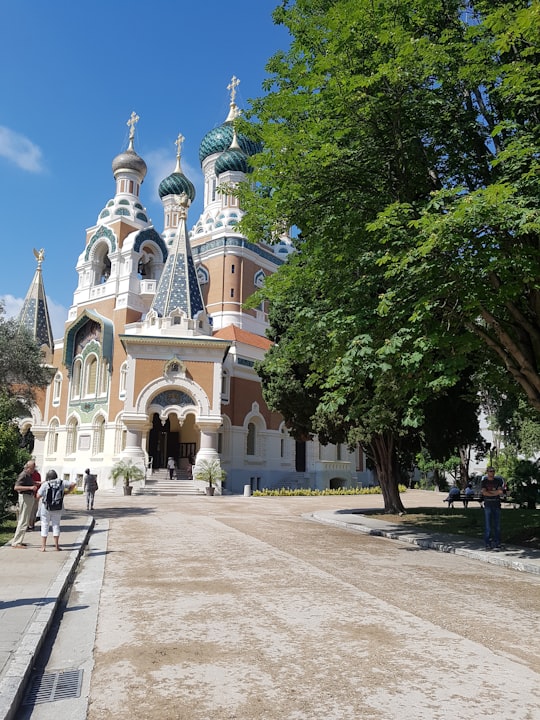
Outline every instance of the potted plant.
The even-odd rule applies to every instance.
[[[124,479],[123,486],[124,495],[132,495],[132,488],[131,481],[140,481],[144,479],[144,473],[138,466],[133,464],[131,460],[126,461],[120,460],[111,468],[111,477],[114,483],[121,477]]]
[[[193,478],[197,481],[207,482],[206,493],[208,495],[214,495],[215,488],[214,485],[224,481],[226,477],[226,473],[221,466],[220,461],[216,458],[212,459],[203,459],[194,466]]]

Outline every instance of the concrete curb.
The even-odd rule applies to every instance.
[[[21,702],[36,659],[42,647],[48,632],[52,624],[55,613],[61,601],[74,578],[77,567],[88,541],[89,536],[94,526],[94,517],[88,517],[85,527],[80,532],[76,540],[78,547],[69,554],[56,577],[47,590],[46,598],[54,598],[54,602],[48,602],[41,607],[37,607],[21,642],[14,653],[5,672],[0,685],[0,720],[16,720],[16,714]]]
[[[368,523],[370,519],[366,518],[362,519],[361,513],[354,514],[354,522],[336,518],[332,513],[315,513],[306,514],[307,518],[320,523],[332,525],[374,536],[378,536],[409,543],[425,549],[431,549],[439,552],[452,553],[456,555],[523,572],[540,575],[540,561],[527,559],[522,557],[523,549],[508,545],[505,550],[497,553],[486,551],[481,547],[458,547],[450,535],[437,539],[437,537],[425,535],[420,531],[416,533],[404,530],[396,524],[379,520]]]

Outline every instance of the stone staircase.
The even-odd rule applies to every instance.
[[[137,494],[142,495],[176,496],[183,495],[198,495],[202,493],[197,489],[190,475],[184,470],[178,470],[172,480],[169,479],[169,473],[167,469],[160,469],[147,476],[145,486],[140,488]]]

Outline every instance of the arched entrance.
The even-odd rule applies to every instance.
[[[152,459],[152,468],[157,469],[166,467],[168,457],[173,457],[178,469],[188,469],[195,457],[199,446],[199,432],[195,425],[195,415],[191,413],[187,414],[182,424],[176,413],[170,413],[163,421],[159,413],[155,412],[152,415],[152,426],[148,435],[148,454]]]

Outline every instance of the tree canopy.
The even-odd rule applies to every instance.
[[[5,513],[14,499],[13,487],[16,476],[29,456],[22,439],[16,421],[19,417],[27,415],[34,400],[36,389],[45,387],[51,380],[51,369],[43,365],[41,353],[33,337],[13,319],[5,319],[3,307],[0,302],[0,517]]]
[[[43,360],[40,350],[31,334],[15,320],[5,318],[3,307],[0,302],[0,397],[2,401],[3,412],[0,421],[6,418],[13,418],[26,414],[35,400],[35,394],[38,389],[46,387],[51,380],[52,370],[43,364]]]
[[[301,0],[284,2],[274,11],[274,20],[290,29],[291,45],[268,61],[267,95],[255,100],[249,120],[264,144],[264,151],[254,158],[254,183],[240,191],[247,214],[241,225],[249,237],[273,241],[288,228],[299,228],[298,256],[269,280],[263,294],[268,299],[275,346],[260,368],[267,395],[295,429],[364,443],[379,438],[386,451],[423,423],[425,402],[457,383],[483,343],[505,366],[536,407],[540,408],[540,377],[537,366],[539,261],[538,78],[539,2],[459,2],[451,0]]]

